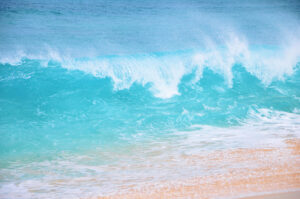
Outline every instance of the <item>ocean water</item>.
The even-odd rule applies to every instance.
[[[300,2],[296,0],[232,0],[228,1],[176,0],[98,0],[77,1],[39,0],[1,0],[0,5],[0,198],[70,198],[89,197],[110,194],[122,191],[124,186],[155,182],[161,180],[179,179],[206,174],[200,169],[195,169],[180,162],[179,155],[226,149],[254,147],[261,145],[280,146],[286,138],[300,138]],[[170,168],[167,161],[168,157],[179,161],[176,168]]]

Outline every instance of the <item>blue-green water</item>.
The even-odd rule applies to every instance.
[[[279,143],[283,138],[300,136],[300,37],[300,3],[296,1],[208,1],[108,1],[47,1],[37,0],[13,1],[5,0],[0,2],[0,173],[0,198],[69,198],[107,194],[118,191],[121,180],[154,176],[160,179],[175,177],[173,172],[160,168],[144,175],[121,169],[114,171],[104,169],[124,165],[136,165],[146,160],[163,162],[164,155],[152,155],[157,150],[164,154],[195,153],[199,151],[252,146],[262,141],[273,144]],[[92,176],[98,184],[69,182],[81,178],[88,179]],[[179,177],[191,175],[177,171]],[[65,184],[54,183],[55,180],[65,180]]]

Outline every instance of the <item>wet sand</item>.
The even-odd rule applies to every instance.
[[[295,191],[291,192],[279,193],[273,194],[269,194],[256,196],[240,198],[241,199],[299,199],[300,197],[300,191]]]
[[[216,198],[240,198],[250,196],[246,199],[277,198],[281,198],[294,199],[300,193],[291,191],[300,190],[300,139],[290,139],[285,141],[286,147],[273,147],[246,149],[241,149],[218,151],[195,155],[188,155],[180,157],[191,164],[196,164],[201,163],[207,170],[207,175],[203,176],[196,176],[192,178],[174,181],[170,180],[161,181],[156,183],[148,184],[141,182],[144,185],[138,187],[133,185],[129,186],[125,185],[118,194],[99,196],[98,199],[103,199],[128,198],[132,199],[165,198],[199,198],[203,199]],[[269,193],[288,192],[292,192],[271,195],[259,196],[265,193]],[[259,195],[254,198],[253,195]],[[221,169],[214,170],[219,167]]]

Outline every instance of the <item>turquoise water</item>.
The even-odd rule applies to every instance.
[[[170,179],[201,174],[201,170],[173,170],[154,167],[153,171],[120,169],[123,164],[134,167],[147,160],[150,164],[163,163],[165,157],[183,153],[195,153],[202,151],[256,146],[261,142],[279,145],[283,139],[300,136],[300,3],[296,1],[167,1],[43,1],[39,0],[13,1],[0,1],[0,198],[72,198],[82,196],[92,196],[116,192],[129,179],[147,179],[154,176],[158,179]],[[58,183],[54,180],[63,180]]]

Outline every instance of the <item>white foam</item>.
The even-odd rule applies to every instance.
[[[232,67],[236,64],[241,64],[245,67],[247,71],[254,75],[267,85],[275,80],[282,80],[287,76],[293,74],[293,70],[299,61],[300,55],[300,48],[295,46],[300,46],[300,42],[295,43],[286,48],[278,49],[269,49],[265,48],[257,49],[252,49],[248,47],[247,41],[236,36],[230,36],[223,48],[210,46],[204,50],[200,50],[195,52],[167,54],[160,56],[153,55],[141,56],[128,56],[112,58],[102,58],[94,60],[84,61],[79,60],[75,61],[64,62],[63,67],[74,70],[80,70],[101,78],[109,77],[113,80],[115,90],[128,89],[135,82],[142,85],[149,84],[151,90],[156,97],[167,98],[180,94],[178,91],[178,86],[183,76],[191,73],[195,71],[194,83],[201,79],[204,67],[207,67],[214,71],[223,75],[227,83],[228,87],[231,87],[233,78]]]
[[[222,149],[252,148],[266,148],[279,147],[283,146],[286,138],[300,138],[300,115],[295,113],[290,113],[265,109],[253,110],[249,112],[249,119],[244,121],[243,125],[224,128],[204,125],[192,125],[188,131],[175,131],[169,134],[167,139],[161,138],[157,139],[149,134],[150,142],[132,142],[129,147],[123,146],[122,150],[117,149],[105,150],[100,148],[87,151],[82,154],[63,153],[58,155],[55,159],[46,161],[37,161],[26,164],[21,164],[19,162],[10,168],[2,169],[0,173],[3,177],[4,181],[0,184],[0,195],[12,198],[62,198],[93,197],[117,193],[121,191],[126,191],[132,185],[136,187],[142,186],[147,183],[152,184],[166,180],[169,181],[198,176],[207,175],[205,159],[197,162],[193,161],[193,164],[183,157],[190,155],[197,155]],[[215,173],[222,172],[222,167],[209,168],[209,171]],[[21,177],[27,175],[33,176],[31,179]],[[189,114],[184,108],[182,114]],[[257,165],[243,165],[247,167]]]
[[[42,53],[33,55],[25,53],[21,51],[11,58],[5,57],[0,59],[0,63],[8,63],[12,65],[21,65],[23,58],[40,60],[45,67],[50,60],[61,63],[61,66],[70,70],[80,70],[84,72],[100,78],[112,78],[115,90],[129,89],[135,83],[143,85],[149,85],[151,91],[156,97],[165,98],[169,98],[175,95],[179,95],[178,87],[183,76],[195,72],[194,83],[200,80],[203,74],[203,69],[206,67],[223,76],[227,83],[228,87],[231,87],[233,79],[232,68],[235,64],[241,64],[246,70],[260,79],[266,86],[275,80],[284,80],[285,77],[293,74],[295,66],[299,63],[300,57],[300,40],[293,38],[291,41],[287,40],[286,44],[279,47],[249,47],[247,40],[240,36],[230,34],[224,41],[224,46],[219,46],[211,41],[205,46],[199,50],[180,52],[123,56],[110,56],[86,58],[75,58],[66,53],[60,53],[56,50],[49,47]]]

